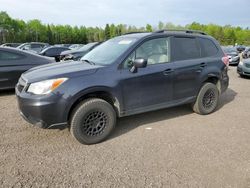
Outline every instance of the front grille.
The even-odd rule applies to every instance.
[[[250,64],[246,63],[245,62],[245,66],[248,68],[250,68]]]

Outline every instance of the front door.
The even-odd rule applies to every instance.
[[[135,112],[145,111],[167,103],[172,100],[173,94],[173,76],[172,63],[170,63],[169,44],[169,37],[162,38],[152,39],[145,42],[132,53],[123,64],[123,68],[121,72],[121,81],[124,109],[127,113],[131,113]],[[135,58],[145,58],[148,62],[147,67],[138,69],[138,72],[132,74],[129,70],[131,63]]]

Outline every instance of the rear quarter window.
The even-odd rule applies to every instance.
[[[196,39],[197,38],[181,37],[173,37],[172,48],[173,61],[186,60],[200,58],[201,56],[201,51]]]
[[[4,51],[0,51],[0,60],[3,60],[1,61],[6,60],[18,60],[23,58],[26,56],[23,55],[11,52]]]
[[[218,53],[218,49],[217,47],[212,40],[204,38],[199,38],[199,40],[202,50],[202,57],[209,57],[214,56]]]

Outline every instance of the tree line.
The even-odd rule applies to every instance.
[[[230,25],[221,26],[214,24],[207,24],[207,25],[194,22],[190,24],[184,26],[178,25],[171,23],[167,23],[159,22],[158,26],[153,26],[148,24],[144,27],[139,27],[122,24],[114,25],[116,24],[106,24],[105,28],[99,27],[93,27],[62,25],[44,24],[39,20],[35,19],[27,22],[19,19],[14,19],[10,17],[7,13],[2,11],[0,14],[0,43],[13,42],[19,42],[19,43],[36,41],[49,43],[50,44],[63,44],[61,43],[70,44],[81,43],[85,44],[89,42],[99,41],[103,41],[129,32],[149,32],[157,30],[166,29],[184,29],[199,30],[205,32],[210,35],[217,39],[222,45],[236,45],[234,44],[250,45],[250,32],[249,28],[234,27]]]

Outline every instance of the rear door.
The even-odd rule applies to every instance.
[[[176,100],[183,99],[187,99],[196,95],[199,85],[199,81],[202,70],[206,67],[206,64],[201,57],[201,49],[199,44],[196,38],[194,37],[188,37],[184,36],[186,37],[172,37],[171,40],[171,46],[172,58],[174,66],[174,95],[173,93],[175,101]]]
[[[0,87],[1,89],[10,88],[14,88],[21,74],[25,71],[31,66],[29,65],[25,65],[25,63],[24,63],[27,58],[25,55],[7,51],[3,50],[0,50]]]

